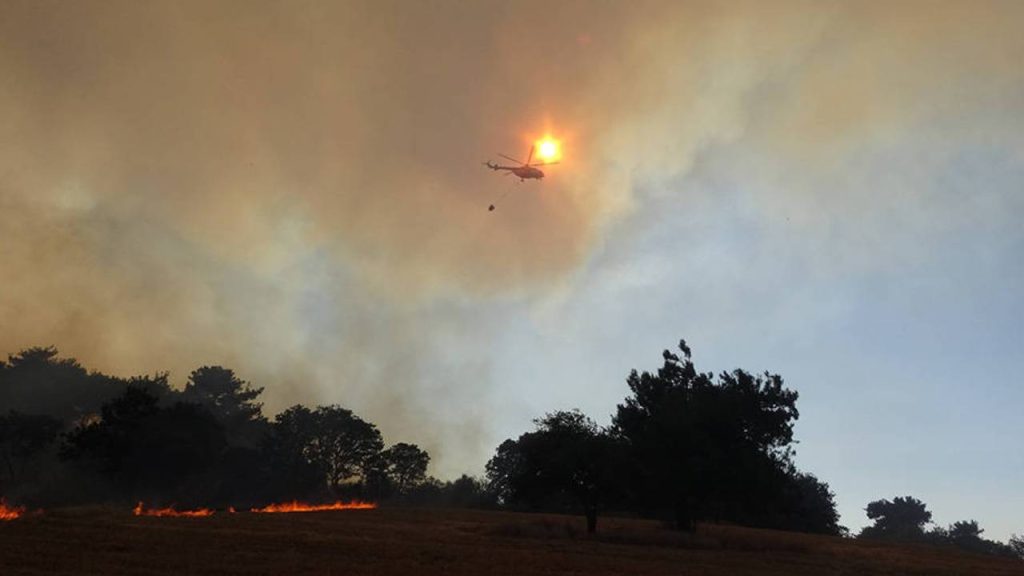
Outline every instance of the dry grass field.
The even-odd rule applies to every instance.
[[[293,514],[220,514],[204,518],[133,517],[129,509],[61,509],[0,524],[0,572],[3,576],[66,574],[84,575],[303,574],[350,576],[365,574],[398,575],[415,574],[492,575],[576,574],[590,576],[617,574],[706,575],[897,575],[1024,575],[1024,562],[976,556],[920,546],[895,546],[825,537],[709,525],[691,537],[664,529],[656,522],[603,518],[595,538],[581,534],[582,518],[458,510],[380,509]]]

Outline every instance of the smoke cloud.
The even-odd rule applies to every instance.
[[[265,389],[270,413],[294,403],[341,403],[380,425],[390,441],[411,440],[430,449],[441,474],[478,467],[493,446],[486,422],[501,407],[489,374],[505,311],[555,293],[571,293],[575,273],[607,243],[636,225],[650,194],[689,194],[666,184],[684,178],[705,156],[726,145],[736,153],[736,171],[774,192],[745,207],[767,222],[789,218],[810,243],[855,231],[859,241],[826,244],[856,262],[897,240],[883,231],[907,225],[907,213],[927,221],[936,170],[957,155],[945,138],[1004,148],[1020,163],[1024,72],[1024,6],[1016,2],[790,3],[456,2],[14,2],[0,8],[0,352],[51,343],[93,368],[119,374],[170,370],[176,383],[201,363],[226,364]],[[497,151],[519,156],[545,131],[562,138],[565,158],[542,183],[516,183],[478,165]],[[929,142],[927,158],[886,179],[863,169],[871,156],[911,137]],[[878,216],[879,199],[903,217]],[[1000,210],[979,207],[978,218],[1000,218]],[[503,197],[495,214],[485,207]]]

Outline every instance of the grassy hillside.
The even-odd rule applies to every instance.
[[[133,574],[160,575],[217,574],[307,574],[330,575],[389,574],[511,575],[560,574],[784,575],[788,576],[829,574],[1024,575],[1024,562],[976,556],[918,546],[894,546],[815,536],[718,526],[703,527],[696,536],[677,534],[649,521],[602,519],[597,537],[589,538],[581,532],[582,520],[574,517],[453,510],[382,509],[298,514],[220,514],[205,518],[171,518],[133,517],[128,509],[76,509],[55,511],[0,524],[0,573],[6,576],[54,574],[98,575]]]

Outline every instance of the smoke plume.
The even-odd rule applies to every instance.
[[[1023,129],[1019,108],[1024,92],[1024,5],[1014,2],[843,3],[839,2],[557,2],[13,2],[0,6],[0,352],[51,343],[95,369],[121,374],[170,370],[177,384],[199,364],[226,364],[265,389],[270,413],[296,402],[340,402],[380,425],[390,441],[415,441],[430,449],[443,473],[478,466],[492,446],[486,422],[497,409],[488,368],[502,329],[502,312],[560,290],[570,292],[575,272],[607,242],[637,226],[650,190],[684,177],[703,156],[725,145],[740,153],[735,170],[778,192],[750,202],[760,219],[793,218],[811,243],[849,225],[863,235],[904,222],[872,216],[880,195],[897,189],[900,214],[928,212],[931,179],[908,171],[884,182],[860,169],[866,155],[913,136],[940,142],[951,132],[979,144],[1002,146]],[[499,151],[517,156],[546,131],[562,139],[565,158],[542,183],[516,183],[479,166]],[[955,153],[938,145],[918,169],[929,174]]]

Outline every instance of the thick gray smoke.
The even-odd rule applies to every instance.
[[[1020,131],[1020,116],[997,113],[1019,105],[1024,84],[1024,5],[1017,3],[845,3],[405,2],[7,2],[0,12],[0,352],[51,343],[92,367],[119,374],[170,370],[177,384],[198,364],[224,363],[263,387],[271,413],[290,404],[340,402],[380,425],[389,439],[415,441],[431,449],[441,474],[478,466],[492,446],[485,422],[498,409],[489,384],[489,359],[503,326],[487,311],[567,288],[579,266],[643,205],[633,185],[679,178],[709,146],[741,143],[752,155],[738,168],[785,192],[755,202],[762,218],[793,218],[812,241],[842,214],[865,226],[890,224],[863,216],[869,208],[855,190],[868,177],[857,168],[863,152],[926,129],[936,117],[964,137],[994,142]],[[478,165],[498,150],[518,156],[545,131],[562,139],[565,159],[542,184],[517,184]],[[929,177],[910,173],[885,184],[897,190],[925,186]],[[855,193],[823,197],[821,190],[839,182]],[[485,207],[511,190],[496,214]],[[908,194],[905,207],[916,210],[920,196]]]

